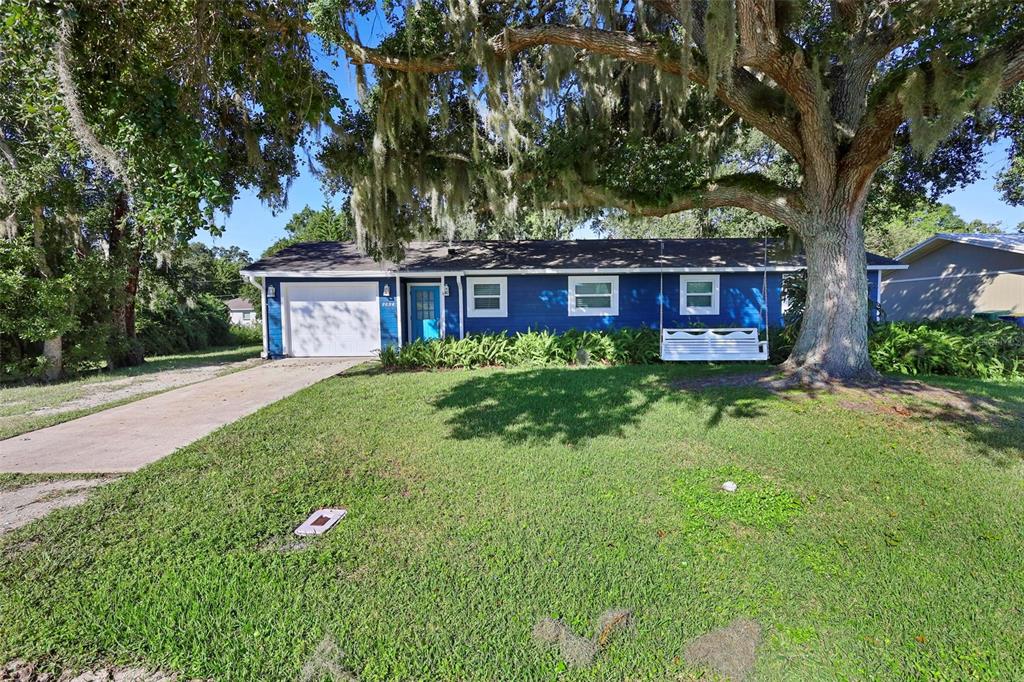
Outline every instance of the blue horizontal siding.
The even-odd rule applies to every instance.
[[[549,330],[560,334],[571,329],[588,330],[640,327],[659,328],[659,311],[663,316],[663,327],[746,327],[765,328],[762,310],[764,299],[762,273],[719,273],[720,290],[719,315],[685,315],[680,313],[680,273],[619,274],[619,316],[568,316],[568,275],[508,275],[508,316],[501,318],[463,318],[465,334],[488,332],[516,333],[531,330]],[[274,296],[267,296],[268,350],[270,357],[282,357],[284,353],[281,302],[281,284],[286,282],[333,281],[356,282],[377,282],[380,305],[382,346],[398,345],[400,313],[406,320],[408,301],[404,295],[399,310],[395,278],[336,279],[268,278],[267,285],[275,288]],[[459,277],[452,275],[442,279],[449,290],[444,299],[444,329],[447,336],[458,338],[460,334],[460,291],[463,312],[468,294],[465,276],[459,288]],[[767,277],[767,327],[782,327],[782,273],[769,273]],[[872,271],[868,277],[869,296],[873,302],[877,296],[880,273]],[[418,280],[402,277],[403,290],[412,281],[439,282],[438,278]],[[408,340],[408,325],[402,324],[403,342]],[[665,304],[663,311],[659,310],[659,291]],[[384,296],[385,286],[389,287],[389,296]]]
[[[508,316],[503,318],[465,318],[466,334],[503,331],[511,333],[544,329],[560,333],[570,329],[591,330],[636,327],[658,328],[659,324],[659,294],[662,276],[656,273],[619,275],[619,314],[615,316],[568,316],[568,277],[564,275],[508,275]],[[664,327],[718,327],[735,326],[764,328],[761,311],[763,298],[761,273],[720,273],[720,313],[716,315],[680,315],[680,278],[678,273],[665,273],[664,278]],[[768,326],[781,326],[781,274],[768,273]]]

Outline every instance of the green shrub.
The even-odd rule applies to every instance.
[[[385,367],[395,369],[428,368],[432,369],[489,366],[532,366],[582,364],[646,364],[659,361],[659,338],[657,330],[642,328],[602,331],[587,331],[571,330],[559,335],[549,331],[532,331],[510,335],[502,333],[489,333],[474,335],[461,339],[448,338],[430,341],[418,340],[405,346],[400,350],[389,347],[380,352],[380,360]]]
[[[180,304],[170,296],[160,296],[150,306],[139,311],[136,329],[138,338],[147,355],[164,355],[204,349],[213,346],[229,345],[232,341],[228,312],[221,300],[209,294],[201,294],[187,304]]]
[[[466,368],[488,366],[531,366],[589,364],[646,364],[659,362],[659,333],[656,329],[641,328],[602,331],[569,330],[562,335],[547,331],[532,331],[510,335],[502,333],[486,333],[459,339],[449,338],[431,341],[416,341],[400,349],[386,348],[380,354],[381,365],[390,369],[417,369]],[[888,323],[875,326],[869,344],[872,361],[879,371],[909,374],[935,374],[987,378],[1024,378],[1024,329],[1006,323],[972,319],[955,319],[910,323]],[[787,358],[799,328],[792,326],[769,331],[771,362],[780,363]]]
[[[231,325],[230,332],[231,344],[241,346],[262,345],[262,328],[258,326]]]
[[[1005,378],[1024,379],[1024,329],[1004,322],[965,318],[943,320],[891,323],[878,326],[870,340],[870,351],[872,362],[879,371],[909,374],[935,374],[996,379]]]

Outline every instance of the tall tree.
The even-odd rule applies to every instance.
[[[352,241],[355,237],[350,209],[347,203],[339,211],[326,203],[319,209],[314,209],[307,205],[293,215],[285,225],[286,236],[279,239],[266,249],[262,256],[266,257],[273,254],[288,246],[302,242],[323,241]]]
[[[615,3],[602,0],[424,1],[401,6],[344,0],[314,0],[310,20],[288,25],[314,31],[346,52],[367,92],[360,109],[349,112],[341,134],[330,140],[320,159],[350,183],[355,220],[371,249],[398,252],[412,225],[427,218],[442,226],[480,203],[510,211],[526,206],[586,211],[614,208],[641,215],[664,215],[696,208],[736,207],[753,211],[786,226],[801,238],[808,260],[809,293],[802,328],[787,366],[800,378],[866,379],[875,376],[867,354],[867,289],[863,215],[875,174],[897,150],[899,182],[910,187],[928,177],[928,157],[958,161],[930,177],[944,183],[973,172],[994,98],[1024,79],[1024,4],[998,0],[908,0],[902,3],[859,0],[655,0]],[[738,140],[754,131],[771,141],[774,152],[796,168],[794,177],[780,179],[762,171],[755,157],[743,172],[719,172]],[[360,16],[384,10],[394,30],[374,48],[360,43],[356,29]]]
[[[14,159],[65,155],[55,165],[62,170],[75,163],[104,180],[108,222],[102,242],[111,266],[122,274],[111,321],[120,338],[129,340],[111,358],[111,365],[141,361],[134,338],[134,314],[143,257],[159,248],[174,248],[185,243],[199,230],[216,231],[214,212],[228,209],[240,188],[255,187],[266,202],[283,207],[288,182],[298,174],[298,153],[319,125],[331,122],[331,109],[339,103],[336,91],[315,61],[310,39],[305,32],[266,29],[254,16],[303,16],[307,3],[299,1],[264,4],[141,1],[115,4],[96,0],[11,0],[0,5],[0,70],[17,83],[15,100],[23,105],[0,110],[0,138]],[[0,192],[0,207],[9,230],[26,231],[33,197],[44,197],[43,211],[68,214],[41,190],[59,174],[30,163],[6,163],[0,169],[5,186],[29,188],[24,193]]]

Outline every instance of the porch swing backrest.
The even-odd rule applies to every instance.
[[[766,360],[768,356],[768,343],[759,339],[758,328],[725,328],[723,329],[663,329],[661,343],[661,359],[667,361]]]

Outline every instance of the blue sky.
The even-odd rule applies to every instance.
[[[342,203],[343,197],[328,197],[321,189],[318,181],[307,167],[303,167],[303,172],[290,187],[287,209],[276,216],[257,199],[254,192],[244,192],[236,201],[230,216],[219,216],[218,223],[224,226],[224,233],[216,238],[205,232],[197,238],[207,244],[225,246],[236,245],[249,252],[255,259],[271,244],[284,235],[284,226],[292,215],[307,205],[318,208],[328,201],[337,208]],[[941,200],[954,206],[958,214],[966,220],[978,219],[988,222],[1000,222],[1005,231],[1014,232],[1018,224],[1024,221],[1024,207],[1014,207],[1005,203],[994,189],[995,177],[1006,163],[1006,142],[1000,141],[989,148],[983,165],[984,175],[978,182],[948,195]],[[344,58],[326,54],[321,52],[317,60],[319,66],[332,75],[342,97],[355,100],[355,74]],[[359,18],[359,33],[370,37],[366,42],[373,43],[387,27],[383,17],[378,15],[370,18]],[[584,230],[576,236],[583,238],[594,236],[589,230]],[[331,62],[335,58],[342,67],[335,68]]]

